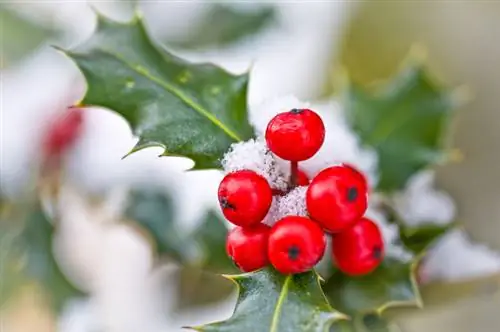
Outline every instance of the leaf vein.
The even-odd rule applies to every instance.
[[[238,142],[242,140],[235,132],[230,129],[225,125],[218,119],[202,106],[196,103],[185,94],[181,91],[175,87],[159,78],[158,78],[151,74],[151,73],[141,66],[135,66],[119,55],[111,51],[101,48],[98,50],[113,57],[114,57],[132,70],[146,78],[157,84],[167,91],[175,95],[187,105],[196,111],[200,114],[208,119],[226,133],[229,137]]]
[[[271,323],[270,332],[276,332],[277,330],[281,308],[285,300],[288,290],[289,284],[291,280],[291,275],[288,275],[283,285],[280,295],[276,304],[276,307],[274,312],[273,315]]]

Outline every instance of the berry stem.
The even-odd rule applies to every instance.
[[[297,185],[298,175],[298,162],[296,161],[291,161],[290,164],[291,169],[290,180],[290,190],[294,189]]]

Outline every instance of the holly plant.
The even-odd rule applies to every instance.
[[[305,174],[300,164],[315,155],[322,146],[327,133],[321,117],[313,109],[295,108],[277,114],[268,124],[264,137],[259,137],[249,121],[247,101],[248,74],[234,75],[212,64],[191,63],[171,53],[151,38],[142,19],[138,15],[129,23],[116,22],[99,15],[97,27],[90,39],[74,49],[60,50],[73,60],[86,79],[87,92],[76,108],[85,111],[86,105],[109,108],[124,117],[139,140],[129,153],[153,146],[163,147],[162,156],[182,156],[194,160],[194,169],[222,169],[225,174],[217,193],[222,215],[233,227],[229,232],[218,211],[208,211],[194,231],[185,233],[179,223],[172,194],[160,188],[136,188],[129,193],[124,215],[148,233],[158,255],[182,266],[178,276],[178,306],[210,303],[225,297],[236,287],[238,296],[233,314],[225,320],[189,328],[200,331],[366,331],[389,331],[392,325],[384,313],[396,306],[423,306],[415,276],[419,262],[433,242],[447,231],[448,227],[404,227],[401,218],[391,206],[391,195],[404,187],[412,175],[442,160],[446,153],[444,139],[454,106],[450,93],[432,81],[422,63],[412,63],[385,84],[370,90],[351,82],[345,88],[341,100],[349,126],[359,136],[361,143],[378,152],[380,177],[376,188],[371,188],[365,175],[351,164],[329,164],[316,174]],[[400,249],[407,255],[394,255],[391,248],[394,244],[385,243],[380,226],[366,215],[370,195],[385,197],[383,207],[394,223],[400,223]],[[39,240],[33,227],[51,232],[51,223],[33,223],[28,220],[6,255],[23,255],[28,262],[36,254],[24,249],[23,244],[28,241],[39,244],[38,254],[50,251],[50,244]],[[278,173],[269,174],[250,164],[231,167],[223,163],[228,153],[237,153],[240,146],[266,151],[261,156]],[[44,283],[55,281],[61,274],[49,256],[42,255],[50,269],[34,269],[25,274]],[[74,292],[72,286],[60,282],[59,293],[63,297]],[[58,151],[65,130],[49,144]],[[319,269],[317,263],[330,258],[327,269]],[[281,205],[291,202],[293,210],[283,210]],[[12,277],[8,281],[19,282],[20,278]],[[53,304],[59,306],[61,302],[55,297]],[[276,177],[284,179],[276,186]]]

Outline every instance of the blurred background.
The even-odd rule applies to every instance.
[[[129,20],[138,6],[152,36],[175,53],[193,61],[210,61],[236,74],[250,70],[249,104],[254,105],[273,97],[291,94],[304,101],[335,95],[337,73],[347,70],[354,81],[368,84],[391,76],[415,44],[426,50],[428,63],[434,74],[451,86],[466,84],[474,97],[456,116],[450,143],[461,157],[456,162],[437,168],[437,184],[455,199],[460,221],[473,240],[500,251],[500,175],[500,153],[497,146],[500,140],[500,1],[283,1],[255,3],[244,2],[146,1],[4,1],[0,2],[1,124],[1,197],[12,199],[23,195],[31,185],[40,154],[38,142],[52,119],[83,96],[85,85],[83,78],[71,61],[50,46],[73,47],[89,37],[95,25],[97,12],[118,20]],[[121,159],[136,142],[126,122],[111,111],[96,108],[88,110],[82,136],[65,160],[61,223],[54,250],[70,280],[92,296],[73,301],[56,318],[30,290],[1,312],[1,332],[56,331],[70,332],[177,331],[180,326],[225,318],[232,310],[234,295],[210,305],[186,305],[181,309],[170,301],[179,290],[176,282],[163,282],[177,277],[178,270],[168,267],[149,273],[154,262],[148,240],[130,227],[111,226],[109,221],[116,217],[123,187],[138,183],[162,183],[176,192],[180,224],[189,231],[195,229],[199,220],[216,202],[215,191],[222,175],[214,171],[183,173],[192,163],[182,158],[157,158],[162,149],[151,148]],[[497,331],[500,303],[497,289],[461,283],[449,292],[469,292],[467,300],[456,302],[437,287],[428,291],[437,304],[419,312],[404,313],[398,320],[402,331]],[[499,285],[498,278],[487,274],[487,285]]]

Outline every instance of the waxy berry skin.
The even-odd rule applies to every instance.
[[[272,201],[272,191],[266,179],[254,172],[249,170],[242,170],[227,174],[220,183],[218,190],[218,198],[223,213],[227,220],[238,226],[246,227],[261,222],[265,217],[270,208]]]
[[[325,132],[325,128],[322,119],[314,111],[307,109],[292,109],[291,111],[278,114],[269,122],[266,131],[265,136],[267,144],[270,150],[279,157],[283,159],[296,162],[306,160],[312,157],[320,148],[324,142]]]
[[[351,227],[336,235],[333,238],[332,254],[338,268],[344,273],[351,276],[358,276],[367,274],[376,269],[383,259],[384,255],[384,245],[381,233],[377,225],[372,221],[365,217]]]
[[[284,274],[293,274],[305,272],[313,268],[319,261],[323,257],[326,245],[325,235],[318,224],[306,217],[294,216],[288,216],[278,221],[271,229],[268,244],[268,255],[270,263],[274,266],[277,271]]]
[[[228,234],[226,242],[226,251],[228,255],[238,267],[244,272],[250,272],[262,268],[268,264],[267,248],[270,229],[269,226],[262,224],[258,224],[249,228],[236,227],[231,230]]]
[[[43,140],[42,148],[45,156],[50,157],[58,156],[65,152],[76,140],[81,135],[83,120],[83,113],[82,109],[72,107],[68,109],[67,113],[59,118],[49,127]]]
[[[297,185],[300,186],[305,186],[309,185],[310,182],[308,177],[303,171],[299,169],[297,173]]]
[[[311,182],[306,193],[306,201],[307,209],[311,218],[316,221],[327,231],[333,233],[337,233],[345,229],[361,218],[364,214],[367,208],[367,184],[364,176],[351,166],[337,165],[325,169],[318,174]]]

